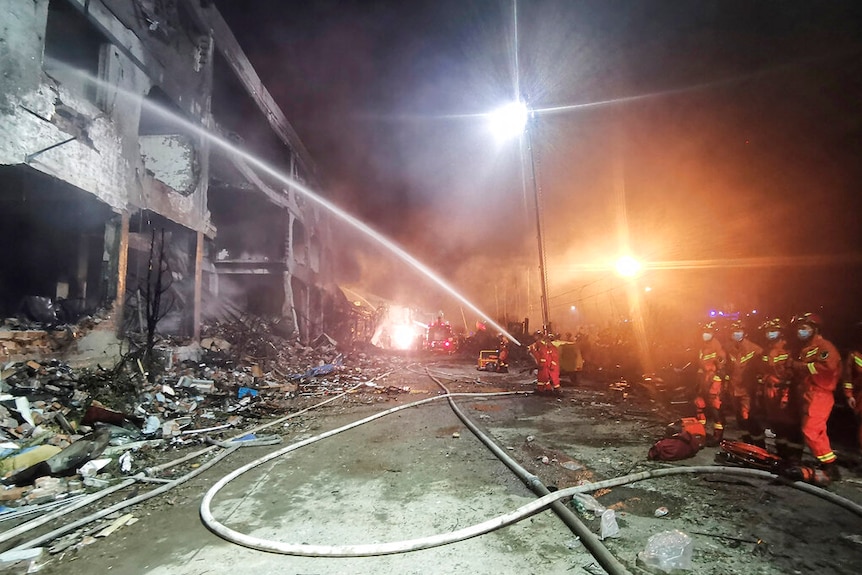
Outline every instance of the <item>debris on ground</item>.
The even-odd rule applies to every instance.
[[[341,353],[335,340],[324,333],[307,346],[297,339],[279,336],[276,323],[257,318],[240,318],[208,327],[199,348],[180,354],[165,342],[157,347],[160,365],[150,371],[133,352],[112,367],[74,368],[60,360],[8,362],[0,368],[0,520],[25,520],[89,493],[111,485],[163,461],[176,459],[178,450],[219,442],[212,438],[227,434],[239,434],[268,417],[275,418],[303,409],[317,399],[346,393],[345,402],[387,401],[397,394],[410,393],[410,388],[379,384],[393,361],[361,352]],[[106,536],[134,520],[131,515],[121,515],[93,530],[80,530],[53,545],[50,554]],[[38,554],[9,555],[0,562],[36,561]]]

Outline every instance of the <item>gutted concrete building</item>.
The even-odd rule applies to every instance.
[[[118,332],[140,320],[146,284],[157,259],[167,302],[159,327],[160,331],[198,338],[203,321],[242,311],[284,318],[284,324],[306,342],[327,330],[325,311],[339,293],[332,288],[329,215],[289,183],[318,191],[319,180],[309,154],[255,72],[219,13],[209,2],[194,0],[0,0],[0,236],[4,250],[0,263],[0,317],[11,317],[35,305],[53,305],[60,321],[98,309],[111,310],[111,330]],[[0,336],[0,354],[8,358],[31,351],[5,328]]]

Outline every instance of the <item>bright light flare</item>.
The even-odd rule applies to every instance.
[[[642,271],[642,264],[636,259],[630,256],[623,256],[617,260],[615,268],[618,274],[623,277],[630,278],[636,277]]]
[[[490,127],[496,138],[499,142],[510,140],[519,136],[524,132],[527,122],[529,113],[526,104],[521,101],[517,101],[506,105],[490,113],[489,118]]]
[[[394,349],[403,350],[407,350],[415,347],[419,335],[418,328],[412,325],[406,324],[392,325],[391,344]]]

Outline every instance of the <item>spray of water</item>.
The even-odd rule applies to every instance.
[[[517,345],[522,345],[518,340],[436,273],[393,241],[346,211],[252,154],[202,127],[139,95],[93,76],[85,71],[71,67],[62,62],[51,59],[50,65],[62,68],[86,81],[117,93],[117,95],[132,99],[151,111],[200,136],[222,149],[244,160],[259,170],[269,175],[323,208],[376,242],[421,273]]]

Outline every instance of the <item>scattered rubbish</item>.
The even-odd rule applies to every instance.
[[[549,465],[550,463],[550,458],[549,458],[546,456],[541,456],[540,459],[543,465]]]
[[[667,515],[668,515],[669,511],[667,507],[661,507],[657,508],[654,513],[654,516],[658,518],[659,517],[663,517]]]
[[[570,550],[573,550],[578,548],[582,546],[582,544],[579,537],[575,537],[575,538],[569,540],[565,542],[566,547]]]
[[[612,509],[606,509],[601,515],[601,539],[603,540],[607,538],[614,538],[619,537],[620,530],[616,518],[615,511]]]
[[[34,427],[36,426],[31,413],[30,408],[28,397],[21,397],[16,397],[15,400],[16,410],[28,424]]]
[[[80,475],[85,478],[92,478],[96,476],[100,470],[109,464],[113,460],[109,459],[97,459],[86,462],[78,471]]]
[[[573,460],[569,460],[561,463],[561,467],[571,471],[577,471],[585,468],[582,465]]]
[[[306,406],[291,403],[302,398],[340,394],[352,390],[344,402],[386,401],[395,394],[414,393],[406,384],[386,385],[381,375],[392,369],[392,360],[364,352],[338,353],[336,340],[324,334],[308,344],[291,331],[283,338],[275,321],[244,317],[205,327],[201,346],[180,344],[165,336],[158,345],[158,364],[155,368],[133,352],[111,367],[74,368],[56,359],[11,361],[0,365],[0,521],[15,519],[62,504],[115,484],[121,475],[133,474],[136,468],[154,469],[177,450],[212,443],[228,448],[230,439],[220,439],[222,432],[247,424],[256,425],[267,416],[278,417]],[[54,346],[35,340],[38,327],[27,319],[7,318],[4,327],[14,333],[16,355],[57,351]],[[58,550],[88,544],[113,531],[90,531],[72,535],[55,546]],[[239,439],[243,446],[275,444],[283,440],[280,435],[247,434]],[[74,340],[79,334],[75,326],[68,326],[51,337]],[[134,521],[111,523],[113,530]],[[0,351],[11,349],[10,345],[0,344]],[[166,478],[147,477],[156,483]],[[56,323],[51,313],[43,317]],[[90,318],[88,326],[102,320]],[[190,462],[191,469],[203,463]]]
[[[151,415],[146,418],[142,431],[143,435],[151,435],[158,431],[162,424],[159,418],[155,415]]]
[[[5,568],[20,562],[30,562],[32,567],[32,562],[40,558],[44,552],[44,548],[40,547],[25,549],[13,549],[0,554],[0,567]],[[33,572],[29,567],[26,572]]]
[[[131,471],[132,461],[132,451],[126,451],[120,456],[118,460],[120,467],[121,472],[125,473],[129,473]]]
[[[458,432],[453,432],[452,437],[455,438],[460,438],[460,433]]]
[[[578,512],[587,518],[592,519],[599,517],[606,511],[606,508],[598,502],[595,498],[590,495],[581,493],[575,493],[572,497],[571,504]]]
[[[132,514],[125,514],[114,521],[108,526],[96,533],[95,536],[100,538],[109,536],[113,533],[118,529],[129,523],[134,518]]]
[[[688,535],[678,530],[671,530],[658,533],[649,538],[643,551],[638,554],[638,561],[647,567],[656,568],[666,573],[670,573],[675,569],[687,570],[692,568],[693,541]]]

